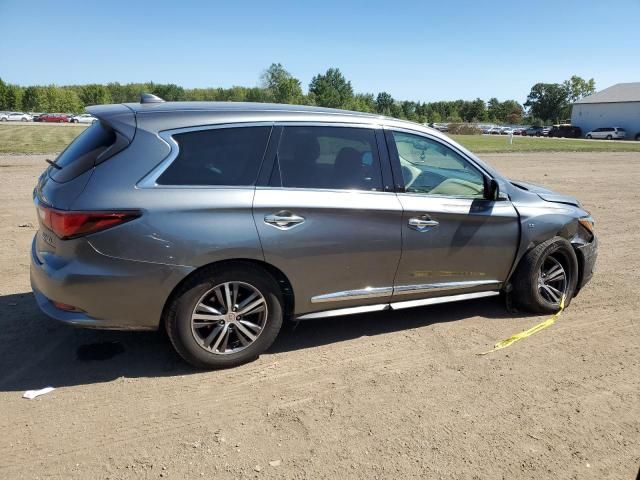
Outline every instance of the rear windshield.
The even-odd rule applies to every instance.
[[[98,156],[115,143],[116,139],[116,135],[114,131],[100,122],[97,122],[88,128],[75,139],[58,157],[55,162],[60,168],[49,167],[49,174],[52,179],[58,182],[65,182],[75,178],[93,167]]]

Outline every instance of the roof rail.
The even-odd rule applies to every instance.
[[[141,95],[140,102],[141,104],[152,103],[163,103],[166,101],[164,100],[158,96],[148,93],[142,93]]]

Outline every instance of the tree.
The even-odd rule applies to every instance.
[[[309,87],[310,94],[314,94],[315,102],[320,106],[335,108],[344,108],[348,106],[353,97],[353,90],[350,82],[346,80],[338,68],[329,68],[324,75],[320,74],[313,77]]]
[[[380,92],[376,98],[376,109],[377,113],[385,115],[391,115],[391,109],[394,103],[394,99],[389,93],[385,92]]]
[[[377,111],[377,107],[375,99],[373,94],[356,94],[352,99],[349,105],[348,104],[348,109],[362,112],[373,113]]]
[[[295,78],[279,63],[273,63],[263,74],[261,78],[263,87],[276,103],[296,104],[301,102],[303,95],[300,80]]]
[[[532,88],[527,98],[525,106],[529,108],[532,116],[546,120],[555,121],[559,121],[568,107],[568,88],[564,85],[553,83],[537,83]]]
[[[565,81],[563,85],[568,92],[568,100],[570,103],[574,103],[584,97],[595,93],[595,81],[593,78],[586,80],[574,74],[570,79]]]
[[[108,90],[104,85],[96,84],[90,84],[84,86],[81,88],[79,96],[84,105],[99,105],[104,104],[111,103],[111,98]]]

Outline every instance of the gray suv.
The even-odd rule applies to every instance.
[[[165,329],[179,355],[197,367],[229,367],[254,359],[272,344],[284,320],[313,318],[414,307],[505,294],[516,305],[533,312],[554,312],[565,295],[567,304],[592,276],[597,249],[593,220],[576,199],[528,183],[511,181],[442,133],[417,124],[368,114],[311,107],[241,103],[167,103],[148,95],[138,104],[103,105],[87,108],[99,121],[82,133],[42,174],[33,195],[41,226],[32,243],[31,281],[39,307],[53,319],[78,326],[109,329]]]

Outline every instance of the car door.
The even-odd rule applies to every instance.
[[[274,133],[255,194],[253,206],[254,217],[266,261],[283,272],[293,285],[296,314],[384,303],[391,298],[393,283],[401,252],[401,205],[392,188],[392,179],[386,150],[378,147],[385,144],[381,130],[374,125],[322,124],[281,124],[278,134]]]
[[[489,200],[484,197],[489,175],[462,153],[441,139],[410,130],[388,129],[386,135],[396,184],[400,183],[398,196],[403,208],[402,232],[403,242],[402,254],[395,281],[393,302],[416,299],[499,290],[510,270],[515,257],[519,238],[519,225],[517,212],[509,200]]]

